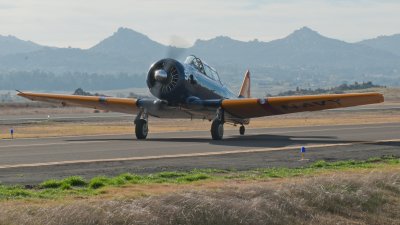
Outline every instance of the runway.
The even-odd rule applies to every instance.
[[[248,129],[245,136],[238,135],[238,130],[227,130],[223,141],[211,141],[210,131],[177,132],[165,133],[150,133],[147,140],[139,141],[134,138],[134,134],[52,138],[30,139],[0,140],[0,182],[9,184],[11,183],[34,184],[50,178],[61,178],[73,175],[80,175],[88,178],[99,175],[115,175],[126,172],[139,173],[159,172],[165,170],[188,170],[196,168],[211,168],[243,170],[264,167],[273,167],[284,166],[293,167],[302,166],[317,160],[331,160],[364,159],[386,155],[400,155],[400,122],[390,124],[377,124],[345,126],[326,126],[256,129]],[[299,151],[302,145],[307,148],[306,161],[299,161],[300,156]]]

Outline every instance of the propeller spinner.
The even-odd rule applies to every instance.
[[[158,98],[163,100],[172,101],[176,100],[176,96],[181,96],[177,93],[184,90],[184,88],[179,88],[179,86],[183,85],[184,77],[184,68],[181,63],[173,59],[164,59],[159,61],[152,65],[149,71],[147,79],[147,84],[149,88],[151,93]]]

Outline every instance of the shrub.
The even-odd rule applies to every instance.
[[[55,180],[56,179],[53,179],[45,181],[39,185],[41,189],[42,188],[59,188],[61,185],[62,184],[61,181]]]
[[[82,177],[78,176],[70,176],[72,177],[65,178],[62,182],[70,185],[71,186],[83,186],[87,185],[87,183]]]
[[[89,188],[96,189],[103,187],[108,184],[110,183],[110,179],[106,177],[102,176],[98,176],[100,177],[96,177],[92,178],[90,182],[89,183]]]

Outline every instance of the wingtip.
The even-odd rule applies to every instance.
[[[385,98],[383,94],[380,94],[379,98],[380,96],[380,102],[384,102],[385,100]]]
[[[14,90],[19,93],[16,94],[19,96],[23,95],[23,92],[19,90]]]

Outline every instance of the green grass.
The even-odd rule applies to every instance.
[[[53,179],[45,181],[38,185],[30,189],[22,186],[14,186],[0,185],[0,199],[24,199],[33,198],[54,199],[69,196],[88,196],[102,194],[101,189],[108,187],[116,187],[126,185],[142,184],[173,183],[177,184],[194,182],[202,180],[207,180],[211,179],[218,180],[245,179],[249,180],[254,179],[267,179],[282,178],[311,175],[324,172],[353,169],[378,168],[383,166],[400,164],[400,157],[383,157],[379,158],[373,158],[363,161],[358,161],[352,160],[331,162],[321,161],[317,161],[305,167],[299,168],[264,168],[248,171],[222,170],[210,169],[198,169],[187,172],[183,172],[171,171],[145,175],[126,173],[113,177],[100,176],[87,180],[78,176],[73,176],[60,180]]]

